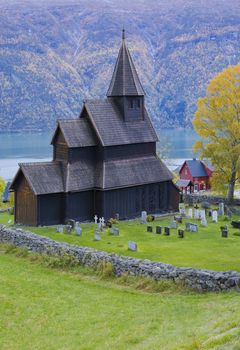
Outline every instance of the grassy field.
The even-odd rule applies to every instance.
[[[11,254],[5,254],[4,247],[0,245],[0,350],[74,350],[131,349],[192,350],[196,349],[233,350],[240,350],[240,311],[239,294],[235,292],[217,294],[213,293],[199,294],[182,290],[166,290],[156,293],[147,293],[129,285],[124,285],[122,281],[115,278],[103,279],[94,274],[84,272],[83,268],[74,271],[68,270],[57,270],[46,267],[37,260],[31,258],[32,254],[21,258],[19,253]]]
[[[177,238],[177,229],[172,229],[169,237],[146,232],[146,225],[142,225],[137,221],[130,221],[120,222],[117,226],[120,230],[120,236],[111,236],[108,229],[103,232],[101,236],[101,241],[94,241],[94,230],[97,226],[93,224],[82,224],[83,233],[83,237],[77,237],[74,233],[70,234],[65,234],[57,233],[55,227],[50,227],[28,228],[32,231],[41,235],[60,241],[65,241],[73,244],[91,247],[109,252],[115,252],[124,255],[128,255],[140,258],[163,262],[173,264],[179,266],[187,266],[218,270],[235,270],[240,271],[240,261],[239,257],[240,245],[240,237],[232,235],[238,230],[231,228],[230,223],[222,219],[217,223],[209,223],[208,228],[199,227],[199,233],[194,233],[186,232],[184,240]],[[229,238],[222,238],[220,232],[220,226],[227,223],[230,225]],[[169,217],[159,219],[152,224],[154,226],[159,225],[164,226],[169,225],[171,219]],[[138,243],[138,252],[133,252],[128,251],[128,240],[132,240]],[[13,221],[13,217],[8,214],[0,214],[0,223],[7,223],[9,219]],[[184,227],[184,223],[178,227]],[[193,223],[198,221],[191,220]]]

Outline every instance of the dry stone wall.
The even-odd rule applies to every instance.
[[[227,291],[233,289],[240,290],[240,273],[234,271],[220,272],[208,270],[201,270],[185,267],[176,267],[172,265],[159,262],[155,262],[148,260],[143,260],[112,254],[86,247],[82,247],[55,241],[45,237],[20,229],[10,229],[0,224],[0,243],[12,243],[19,247],[24,247],[33,252],[55,254],[59,255],[68,253],[76,257],[81,265],[95,267],[101,262],[105,261],[111,263],[113,267],[113,273],[117,276],[126,273],[135,276],[143,276],[151,278],[155,280],[167,279],[171,279],[175,281],[182,281],[188,287],[200,291]]]

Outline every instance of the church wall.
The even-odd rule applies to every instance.
[[[38,225],[52,225],[57,224],[64,223],[64,195],[60,193],[59,194],[55,194],[39,195],[38,198]]]
[[[103,156],[104,160],[116,159],[117,158],[121,159],[125,159],[137,157],[142,156],[155,155],[156,153],[156,144],[153,142],[149,143],[135,144],[125,145],[113,146],[105,147],[103,151]]]
[[[94,192],[92,191],[82,191],[84,192],[71,193],[67,194],[66,201],[66,219],[73,219],[78,221],[93,220],[94,212]]]
[[[68,147],[66,142],[61,131],[59,129],[58,131],[54,141],[53,150],[53,159],[56,160],[63,161],[67,161],[68,159]]]
[[[71,148],[69,150],[69,162],[71,163],[75,161],[82,160],[90,160],[94,161],[96,157],[96,148],[95,146],[91,146],[91,147]]]
[[[25,177],[21,174],[16,184],[15,191],[15,223],[23,224],[28,225],[34,226],[37,225],[37,198],[34,194],[27,181]]]
[[[102,215],[106,218],[115,217],[116,213],[118,213],[121,219],[126,219],[140,216],[141,211],[145,210],[149,213],[159,213],[177,209],[179,201],[179,198],[177,197],[178,191],[170,182],[161,182],[163,183],[150,184],[121,189],[111,190],[105,191],[98,194],[102,202],[102,211],[97,211],[97,206],[95,211],[97,215]],[[97,200],[100,204],[100,199]]]

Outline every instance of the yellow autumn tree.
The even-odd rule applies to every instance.
[[[224,191],[224,185],[227,190],[227,197],[229,202],[233,201],[235,185],[240,175],[240,65],[235,66],[230,66],[222,71],[214,78],[210,82],[207,88],[205,97],[199,99],[197,109],[193,121],[193,125],[197,133],[201,137],[201,141],[197,141],[194,146],[194,150],[200,153],[201,158],[206,158],[210,159],[214,167],[214,173],[212,183],[217,189],[222,188]]]

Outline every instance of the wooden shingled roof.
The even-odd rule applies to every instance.
[[[101,176],[98,177],[95,186],[98,188],[107,189],[124,187],[137,185],[141,185],[149,183],[155,183],[172,180],[173,176],[164,163],[160,161],[158,157],[152,156],[150,157],[141,157],[129,159],[117,159],[105,162],[101,165],[104,170],[100,172]]]
[[[118,56],[114,70],[112,78],[107,94],[108,97],[121,96],[144,96],[144,91],[140,81],[136,70],[129,51],[125,42],[125,35],[123,38],[121,47]]]
[[[52,145],[59,129],[62,131],[64,138],[69,148],[84,147],[93,146],[97,144],[97,139],[93,129],[86,118],[80,118],[82,119],[77,118],[79,119],[63,120],[59,120],[58,123],[57,127],[52,139],[51,143]]]
[[[15,190],[14,189],[15,185],[15,180],[17,179],[19,172],[23,173],[31,188],[35,195],[40,195],[52,193],[60,193],[65,191],[64,186],[63,175],[61,165],[59,162],[41,162],[37,163],[19,163],[20,168],[11,185],[11,189]]]
[[[85,107],[87,111],[92,124],[93,125],[101,143],[103,146],[107,146],[153,142],[157,142],[158,138],[156,133],[153,127],[147,112],[145,108],[144,115],[144,119],[129,122],[125,121],[119,111],[110,99],[104,99],[102,100],[89,100],[85,102]]]

